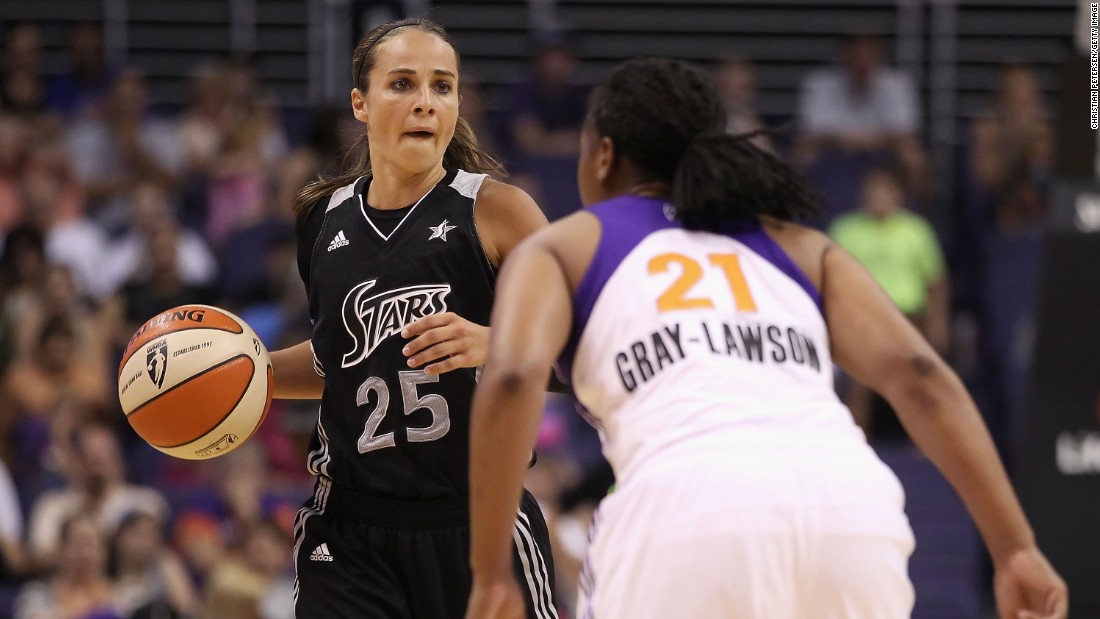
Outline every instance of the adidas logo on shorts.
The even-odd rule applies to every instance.
[[[341,229],[333,238],[331,242],[328,247],[327,251],[332,251],[335,249],[349,245],[350,241],[346,239],[344,233]]]
[[[334,557],[330,553],[326,543],[323,543],[313,551],[310,556],[310,561],[321,561],[330,562],[334,561]]]

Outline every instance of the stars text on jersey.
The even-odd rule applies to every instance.
[[[418,319],[431,314],[447,312],[446,296],[451,292],[450,284],[415,285],[382,292],[366,297],[378,280],[372,279],[357,285],[347,294],[343,303],[342,312],[344,325],[353,342],[352,350],[343,356],[341,367],[346,368],[357,364],[367,357],[387,338],[397,333]]]

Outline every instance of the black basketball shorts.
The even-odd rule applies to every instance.
[[[327,478],[319,478],[312,498],[300,510],[295,521],[294,561],[297,575],[295,590],[295,615],[297,619],[463,619],[470,590],[468,503],[467,498],[425,501],[398,501],[365,495],[335,485]],[[554,568],[545,521],[535,499],[525,491],[514,529],[514,566],[517,580],[526,597],[528,619],[558,619],[554,601]]]

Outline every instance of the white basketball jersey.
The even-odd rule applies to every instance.
[[[829,341],[818,292],[783,250],[756,224],[745,223],[722,234],[684,230],[671,216],[671,207],[660,200],[623,196],[590,209],[603,226],[599,248],[575,295],[573,334],[558,367],[601,432],[606,455],[621,482],[642,463],[652,466],[755,444],[866,443],[834,391]]]

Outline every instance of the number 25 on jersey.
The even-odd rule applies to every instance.
[[[724,274],[737,310],[744,312],[757,312],[757,306],[748,286],[737,254],[709,254],[706,268],[693,258],[679,253],[661,253],[648,261],[648,272],[651,276],[669,272],[675,264],[679,269],[679,275],[673,282],[657,299],[658,312],[662,313],[681,310],[700,309],[710,309],[715,307],[714,300],[709,296],[692,296],[692,289],[704,278],[705,268],[718,269]]]

